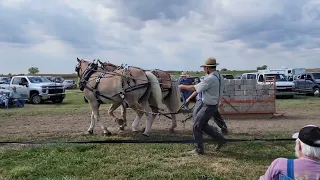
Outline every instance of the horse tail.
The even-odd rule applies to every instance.
[[[150,103],[154,106],[160,109],[164,106],[162,100],[162,92],[160,86],[159,80],[158,79],[152,72],[148,71],[146,71],[146,74],[148,78],[150,83],[150,87],[151,97],[152,99]]]
[[[170,80],[171,78],[172,84],[171,91],[169,97],[168,97],[170,102],[171,102],[170,104],[172,107],[173,112],[177,112],[182,105],[182,103],[180,99],[181,95],[180,90],[178,88],[179,83],[178,82],[174,77],[173,75],[170,75]]]

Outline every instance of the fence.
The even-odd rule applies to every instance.
[[[276,98],[275,94],[276,92],[276,88],[275,77],[271,76],[272,77],[267,77],[265,82],[261,84],[257,84],[257,80],[253,79],[233,79],[225,80],[225,92],[220,103],[219,110],[222,115],[249,115],[260,114],[258,115],[267,114],[272,114],[276,113]]]

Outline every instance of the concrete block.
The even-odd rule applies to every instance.
[[[257,90],[262,90],[263,89],[263,85],[259,84],[257,84],[256,87]]]
[[[227,80],[223,80],[223,82],[225,86],[229,85],[229,82],[231,81]]]
[[[240,79],[235,79],[234,82],[235,80],[235,85],[241,85],[242,84],[242,80]]]
[[[243,91],[237,90],[239,91],[235,91],[235,96],[243,96]]]
[[[246,85],[246,90],[253,90],[253,85]]]
[[[251,83],[251,85],[256,86],[257,84],[257,80],[255,79],[250,79]]]
[[[263,95],[269,95],[269,90],[267,89],[263,89],[262,92]]]
[[[275,91],[276,90],[269,90],[269,95],[274,95]]]
[[[269,85],[267,84],[263,84],[262,87],[262,89],[269,89]]]
[[[235,89],[235,86],[233,85],[226,85],[225,88],[226,91],[230,91]]]
[[[272,86],[271,85],[269,89],[271,90],[274,90],[275,88],[275,86],[273,85]]]
[[[234,88],[234,90],[238,91],[241,90],[241,85],[235,85]]]
[[[247,89],[247,85],[240,85],[240,90],[246,90]]]
[[[246,99],[251,100],[255,100],[256,98],[256,96],[250,95],[246,97],[248,98]]]

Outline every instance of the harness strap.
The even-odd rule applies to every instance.
[[[149,81],[148,83],[138,84],[134,86],[131,86],[125,89],[124,92],[126,93],[142,88],[151,86],[150,85]]]

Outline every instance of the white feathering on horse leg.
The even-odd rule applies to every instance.
[[[146,114],[147,116],[146,127],[144,132],[143,135],[148,136],[150,136],[152,128],[152,126],[155,116],[154,118],[152,110],[148,103],[143,103],[143,106],[146,112],[147,112]]]
[[[93,110],[91,116],[91,121],[89,129],[87,131],[90,133],[88,134],[93,134],[93,129],[95,125],[94,115]]]
[[[140,122],[141,119],[142,118],[137,115],[135,119],[132,124],[132,131],[134,132],[138,132],[139,130],[138,126]]]

